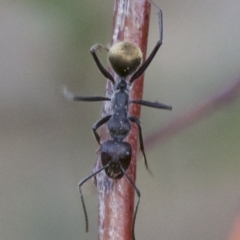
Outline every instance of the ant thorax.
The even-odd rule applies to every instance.
[[[112,99],[111,99],[114,105],[114,111],[121,109],[125,110],[126,111],[128,110],[129,100],[129,85],[125,80],[125,78],[123,78],[118,82],[116,83],[114,88],[115,88],[113,96],[112,94]]]
[[[121,141],[129,134],[131,127],[128,117],[129,96],[128,85],[124,78],[122,78],[116,85],[116,89],[112,100],[114,108],[113,113],[111,117],[108,122],[108,129],[111,136],[111,137],[117,141]]]

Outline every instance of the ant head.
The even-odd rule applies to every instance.
[[[108,164],[110,165],[105,169],[105,171],[108,177],[115,179],[119,179],[123,177],[124,173],[122,172],[121,167],[126,171],[128,168],[130,164],[132,154],[132,150],[131,145],[127,142],[123,142],[113,141],[107,140],[109,141],[104,142],[101,147],[101,155],[102,165],[105,166]]]
[[[120,42],[110,47],[108,55],[108,59],[114,71],[121,77],[125,77],[133,73],[138,67],[141,63],[142,59],[142,53],[140,49],[135,45],[129,42]]]

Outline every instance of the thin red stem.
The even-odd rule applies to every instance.
[[[185,129],[218,110],[231,104],[235,101],[240,97],[240,77],[234,82],[230,83],[228,87],[219,91],[212,95],[207,99],[195,106],[181,113],[177,116],[165,126],[162,127],[154,131],[154,133],[149,135],[145,140],[145,145],[146,149],[151,148],[158,144],[158,145],[163,142],[174,136]]]
[[[135,192],[133,187],[127,179],[126,176],[119,180],[112,180],[106,176],[105,172],[101,172],[96,176],[96,180],[99,196],[99,231],[98,240],[132,240],[132,228],[133,216],[135,207],[134,202],[134,198]],[[116,0],[114,7],[114,17],[112,41],[112,45],[120,41],[127,41],[135,44],[143,51],[143,61],[145,61],[147,44],[149,22],[150,8],[150,4],[145,0]],[[132,125],[132,129],[130,135],[123,141],[128,141],[132,147],[132,157],[130,166],[126,172],[135,183],[136,175],[136,156],[139,148],[138,141],[138,132],[136,126]],[[143,75],[133,83],[130,98],[132,99],[142,99],[143,87]],[[133,104],[130,108],[130,114],[139,117],[140,115],[140,108],[137,104]],[[101,141],[104,142],[110,137],[105,126],[101,133]],[[103,111],[103,117],[107,114],[111,113],[111,106],[107,103],[105,103]],[[106,88],[106,95],[110,96],[112,92],[112,84],[108,80]],[[101,168],[101,159],[98,151],[98,158],[95,170]]]

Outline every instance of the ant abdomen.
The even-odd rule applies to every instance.
[[[139,47],[138,47],[132,43],[124,41],[115,44],[109,49],[108,58],[109,61],[113,69],[119,76],[124,77],[128,76],[134,72],[138,68],[141,63],[142,59],[142,53]]]

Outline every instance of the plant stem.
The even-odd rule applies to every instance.
[[[132,240],[132,228],[134,209],[134,198],[135,192],[133,187],[125,176],[119,180],[114,180],[107,177],[104,171],[96,176],[95,181],[97,185],[99,197],[99,227],[98,240]],[[147,44],[149,22],[150,8],[150,4],[145,0],[115,0],[114,10],[112,44],[122,41],[127,41],[135,44],[143,51],[143,61],[145,61]],[[138,139],[138,131],[136,126],[132,125],[131,134],[124,140],[130,143],[132,147],[132,156],[131,163],[127,171],[127,173],[131,179],[135,182],[136,176],[136,157],[139,148]],[[135,81],[132,87],[130,95],[130,99],[142,99],[143,87],[143,74],[139,79]],[[140,115],[140,106],[136,104],[132,104],[130,107],[130,114],[139,117]],[[101,133],[101,142],[106,141],[109,137],[106,127],[103,127]],[[108,80],[106,87],[106,95],[111,96],[113,90],[111,82]],[[111,107],[109,103],[105,103],[103,110],[103,116],[111,113]],[[102,166],[100,155],[100,151],[98,151],[98,157],[94,172]],[[113,72],[110,73],[114,76]]]
[[[200,120],[205,118],[219,110],[223,108],[232,104],[239,99],[240,95],[240,77],[236,80],[231,82],[226,88],[222,89],[215,93],[214,93],[207,98],[198,104],[183,112],[178,114],[176,117],[164,126],[160,127],[154,130],[154,133],[150,134],[149,136],[145,138],[145,149],[149,149],[164,142],[164,141],[168,140],[187,128],[188,128]]]

